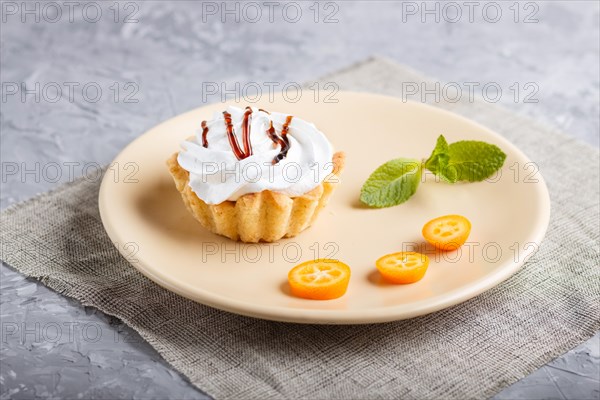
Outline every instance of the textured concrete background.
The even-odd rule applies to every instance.
[[[298,2],[291,5],[274,1],[271,23],[268,6],[261,1],[250,7],[236,2],[195,3],[179,1],[57,3],[2,1],[0,74],[2,83],[1,128],[2,189],[0,197],[1,208],[53,187],[111,161],[123,146],[158,122],[207,102],[220,101],[220,94],[207,96],[206,82],[224,83],[229,90],[253,82],[266,89],[265,82],[304,82],[375,54],[383,55],[462,88],[465,96],[470,81],[479,96],[484,85],[503,90],[498,102],[519,113],[541,120],[597,147],[600,129],[599,5],[597,1],[509,2],[475,2],[472,9],[458,1],[459,9],[429,2],[426,9],[440,11],[426,14],[421,2]],[[166,398],[181,399],[205,397],[171,369],[137,334],[117,320],[75,303],[2,265],[0,275],[2,336],[0,398]],[[535,398],[592,399],[600,397],[600,334],[497,395],[498,399]],[[302,15],[297,17],[296,3],[301,5]],[[225,7],[234,12],[222,15]]]

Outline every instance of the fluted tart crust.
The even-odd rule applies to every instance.
[[[194,193],[189,185],[189,172],[182,168],[177,161],[178,153],[174,153],[167,161],[169,170],[188,210],[201,225],[212,232],[232,239],[250,243],[262,242],[273,242],[285,237],[294,237],[311,225],[319,213],[326,205],[333,191],[340,181],[340,177],[345,163],[345,153],[338,152],[333,155],[333,172],[323,180],[319,186],[301,196],[293,197],[277,192],[268,190],[244,195],[235,201],[227,201],[217,204],[207,204]]]

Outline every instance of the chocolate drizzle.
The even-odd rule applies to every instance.
[[[269,137],[273,142],[275,146],[280,145],[281,149],[280,153],[272,160],[272,164],[276,164],[283,159],[282,153],[285,149],[287,154],[287,147],[289,147],[287,142],[283,140],[283,138],[278,135],[274,129],[272,121],[271,121],[269,129],[266,132]]]
[[[231,114],[225,111],[223,113],[224,117],[224,121],[226,128],[226,133],[231,147],[234,154],[238,160],[243,159],[245,154],[243,152],[240,148],[236,137],[234,133],[234,128],[232,123]]]
[[[204,148],[207,148],[208,146],[207,136],[209,129],[207,125],[207,121],[203,120],[205,121],[202,121],[201,126],[203,130],[202,133],[202,144]]]
[[[251,122],[253,110],[249,107],[246,107],[243,118],[242,125],[242,130],[243,150],[241,149],[234,131],[231,114],[226,111],[223,112],[226,129],[226,133],[233,152],[237,159],[241,160],[251,156],[253,153],[250,139],[251,129]],[[280,135],[279,136],[273,126],[273,122],[271,120],[269,129],[266,132],[268,136],[273,142],[275,146],[280,146],[281,149],[277,156],[273,159],[272,163],[276,164],[286,157],[290,147],[289,140],[287,136],[293,116],[287,116]],[[202,121],[201,126],[203,130],[202,135],[202,146],[208,148],[207,134],[209,129],[207,125],[206,121]],[[259,110],[270,115],[268,111],[259,108]]]
[[[242,133],[245,158],[252,155],[252,148],[250,140],[251,120],[252,110],[250,107],[246,107],[243,119],[242,128]]]
[[[286,121],[283,125],[281,135],[282,138],[285,143],[285,147],[282,147],[280,153],[276,156],[274,160],[274,164],[278,163],[280,161],[286,157],[289,150],[290,146],[289,140],[287,136],[291,122],[292,122],[293,116],[287,116]]]
[[[250,133],[251,115],[253,111],[250,107],[246,107],[242,124],[242,135],[244,150],[242,151],[237,140],[232,122],[231,114],[226,111],[223,112],[227,135],[231,147],[234,154],[239,161],[252,155],[252,149],[250,139]]]

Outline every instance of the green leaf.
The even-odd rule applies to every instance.
[[[497,146],[480,141],[459,141],[449,145],[448,149],[449,159],[445,175],[452,178],[451,182],[462,181],[474,182],[481,181],[491,176],[502,167],[506,158],[506,154]]]
[[[446,173],[450,173],[454,171],[447,168],[450,159],[449,154],[449,147],[445,138],[443,135],[440,135],[437,140],[436,146],[432,152],[430,156],[425,162],[424,166],[436,175],[449,182],[454,182],[453,180],[456,176],[446,176]]]
[[[461,181],[475,182],[484,180],[501,168],[507,156],[497,146],[480,141],[460,141],[448,145],[443,135],[439,135],[436,146],[428,160],[425,161],[425,167],[439,177],[450,183]]]
[[[376,169],[364,184],[361,190],[360,201],[372,207],[388,207],[400,204],[408,200],[416,191],[421,178],[421,164],[418,160],[412,159],[399,158],[387,162]]]

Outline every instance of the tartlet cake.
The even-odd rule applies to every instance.
[[[217,234],[245,242],[273,242],[285,237],[293,237],[309,227],[327,203],[338,182],[346,160],[343,152],[333,153],[331,146],[325,137],[314,125],[288,115],[247,108],[243,110],[231,106],[221,116],[216,114],[211,122],[203,121],[201,133],[181,144],[185,151],[174,153],[167,161],[169,170],[188,210],[203,227]],[[294,169],[299,170],[299,179],[287,179],[286,170]],[[249,177],[242,171],[252,168],[260,172]],[[243,146],[239,144],[236,129],[242,133]],[[234,174],[230,167],[236,167]]]

